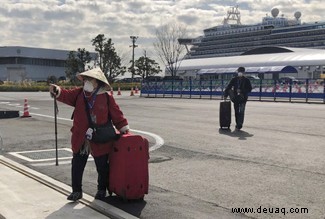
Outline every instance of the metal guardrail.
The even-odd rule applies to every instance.
[[[259,80],[250,80],[253,88],[252,91],[249,95],[249,100],[266,101],[280,101],[295,102],[318,103],[325,103],[325,79],[318,80],[308,79],[300,80],[299,83],[281,83],[276,80],[263,79]],[[222,99],[225,88],[229,81],[230,80],[189,80],[183,81],[179,80],[171,81],[143,81],[141,84],[141,97],[161,97],[165,98],[169,97],[174,98],[199,98]]]

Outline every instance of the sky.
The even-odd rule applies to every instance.
[[[158,59],[152,43],[156,40],[155,32],[159,27],[173,23],[185,26],[189,37],[197,37],[203,34],[203,29],[220,25],[230,7],[238,5],[241,15],[241,24],[258,24],[266,14],[271,15],[271,9],[276,7],[285,17],[293,18],[294,13],[299,10],[302,14],[301,21],[306,23],[325,21],[325,0],[207,0],[1,0],[0,9],[0,23],[1,27],[0,36],[0,46],[19,46],[69,50],[76,50],[82,47],[93,53],[94,49],[91,42],[98,34],[104,34],[106,38],[111,38],[118,54],[130,60],[132,56],[131,40],[129,36],[137,36],[135,52],[135,59],[143,55],[145,50],[149,58]]]

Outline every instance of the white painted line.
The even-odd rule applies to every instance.
[[[7,104],[9,106],[14,106],[19,108],[23,108],[25,106],[23,105],[22,105],[19,103],[3,102],[0,102],[0,104]],[[30,105],[27,105],[28,108],[33,109],[39,110],[41,108],[34,107],[30,107]]]
[[[39,163],[34,163],[30,165],[34,166],[38,166],[36,167],[43,166],[50,166],[55,165],[55,161],[53,162]],[[63,164],[61,165],[67,164],[71,164],[71,159],[68,161],[62,161],[58,162],[59,165]]]
[[[31,150],[27,151],[23,151],[15,152],[16,153],[22,153],[37,152],[41,152],[52,151],[56,149],[40,149],[42,150],[37,150],[29,151]],[[69,148],[59,148],[59,150],[62,149],[62,150],[66,150],[70,152],[71,152],[71,149]]]
[[[158,149],[159,148],[164,145],[164,140],[160,136],[153,133],[139,130],[131,129],[131,131],[148,135],[155,139],[155,144],[149,148],[149,152],[151,152]],[[42,114],[30,113],[30,115],[33,115],[42,117],[51,118],[52,118],[53,120],[54,116],[44,115]],[[73,120],[65,118],[59,117],[57,117],[58,120],[71,121]]]
[[[23,160],[25,160],[31,162],[38,162],[51,161],[56,159],[56,158],[38,159],[37,160],[31,159],[23,155],[25,153],[33,153],[42,152],[53,151],[56,149],[48,149],[44,150],[40,150],[28,151],[10,152],[8,153]],[[57,150],[65,150],[69,152],[71,152],[71,155],[72,155],[72,152],[70,148],[61,148]],[[57,159],[60,160],[71,159],[73,157],[71,156],[71,157],[67,157],[59,158]]]
[[[42,166],[50,166],[54,165],[54,162],[48,162],[44,163],[34,163],[30,165],[35,166],[39,166],[37,167]],[[69,161],[61,161],[57,163],[60,165],[72,164],[71,163],[72,156]],[[94,160],[92,156],[91,158],[91,155],[90,155],[87,161],[87,162],[92,161]]]
[[[44,114],[30,113],[30,115],[33,115],[43,117],[54,119],[54,116],[44,115]],[[72,123],[72,120],[70,119],[59,117],[57,117],[58,120],[71,121]]]
[[[55,151],[55,149],[45,149],[43,150],[24,151],[15,152],[11,152],[8,154],[10,154],[17,157],[18,158],[28,161],[32,163],[31,165],[34,166],[50,166],[54,164],[52,163],[55,162],[56,158],[42,159],[34,160],[20,154],[27,153],[33,153],[51,151]],[[60,161],[59,164],[71,164],[72,154],[72,150],[69,148],[60,148],[57,150],[65,150],[69,152],[71,152],[71,157],[66,157],[60,158],[59,156],[58,160]],[[94,160],[91,154],[89,157],[87,161],[92,161]],[[48,161],[52,161],[52,162],[48,162]]]
[[[164,145],[164,141],[163,138],[160,137],[160,136],[153,133],[148,132],[144,131],[131,129],[133,131],[139,133],[145,134],[150,136],[154,138],[156,142],[155,141],[155,145],[154,145],[149,148],[149,152],[156,150],[162,146]]]

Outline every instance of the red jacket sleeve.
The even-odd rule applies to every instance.
[[[122,111],[121,111],[119,106],[117,104],[113,96],[109,94],[109,110],[112,121],[116,128],[119,130],[123,127],[128,125],[128,121],[127,120],[124,116]]]
[[[82,88],[67,89],[65,89],[61,88],[61,90],[60,94],[57,98],[57,100],[68,105],[75,107],[77,98],[80,93],[82,92]]]

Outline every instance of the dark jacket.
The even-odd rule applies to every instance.
[[[243,101],[245,101],[246,102],[248,98],[248,93],[250,93],[252,89],[251,83],[249,79],[244,76],[241,77],[237,76],[235,77],[233,77],[227,86],[224,93],[225,99],[229,94],[229,92],[232,88],[234,92],[234,96],[240,95],[243,97]],[[240,89],[240,94],[238,94],[238,92]]]

